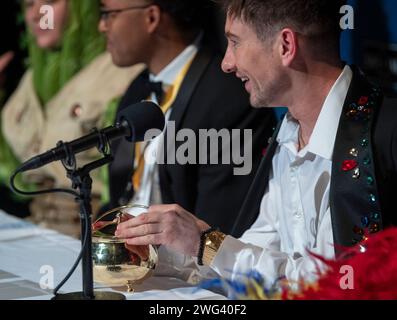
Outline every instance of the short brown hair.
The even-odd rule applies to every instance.
[[[341,29],[339,25],[340,17],[340,7],[345,4],[346,0],[218,0],[217,2],[221,4],[229,16],[239,18],[250,25],[255,31],[259,39],[264,40],[271,38],[277,32],[286,27],[291,27],[295,31],[312,38],[316,40],[317,45],[327,47],[327,50],[333,47],[339,51],[339,42]]]

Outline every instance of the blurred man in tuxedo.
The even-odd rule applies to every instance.
[[[191,211],[196,213],[198,217],[229,232],[238,213],[239,209],[251,183],[262,153],[274,126],[273,112],[269,109],[255,110],[250,107],[248,96],[241,85],[241,81],[221,71],[221,56],[217,48],[211,46],[209,36],[215,31],[210,27],[214,8],[210,1],[196,0],[192,1],[180,0],[102,0],[102,17],[99,28],[106,35],[108,49],[116,66],[129,66],[139,63],[145,63],[147,68],[131,85],[119,105],[119,111],[144,99],[150,99],[160,104],[167,119],[175,123],[175,130],[190,129],[197,133],[202,129],[253,129],[253,139],[245,144],[252,143],[252,170],[246,175],[234,175],[234,164],[199,164],[199,160],[194,164],[171,164],[166,162],[170,155],[166,154],[165,164],[150,164],[143,161],[145,152],[149,154],[162,146],[158,139],[149,144],[133,146],[121,140],[112,145],[116,160],[110,166],[110,206],[115,207],[132,201],[143,205],[177,203]],[[222,147],[218,147],[216,157],[221,158]],[[177,150],[183,142],[173,141]],[[242,145],[240,154],[244,153],[244,142]]]

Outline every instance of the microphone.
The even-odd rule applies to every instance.
[[[163,112],[157,104],[149,101],[144,101],[130,106],[122,110],[118,115],[116,124],[95,132],[89,134],[72,141],[64,143],[46,152],[32,158],[21,165],[18,170],[20,172],[36,169],[52,162],[66,159],[71,154],[77,154],[94,147],[101,148],[105,142],[109,142],[124,137],[131,142],[136,142],[143,141],[146,132],[151,129],[158,129],[162,131],[165,125],[165,120]]]

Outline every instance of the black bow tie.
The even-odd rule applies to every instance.
[[[150,92],[155,94],[158,104],[161,104],[163,100],[164,96],[164,93],[163,86],[162,82],[158,82],[150,81],[149,79],[148,84],[149,90]]]

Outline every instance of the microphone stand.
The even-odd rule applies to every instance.
[[[79,196],[76,200],[80,206],[81,229],[82,255],[82,281],[83,291],[64,294],[57,294],[52,300],[125,300],[125,296],[121,293],[98,291],[94,293],[93,274],[92,247],[92,233],[91,229],[92,219],[91,194],[92,190],[92,179],[90,176],[90,172],[113,161],[113,156],[106,152],[108,144],[103,143],[98,148],[104,157],[86,165],[79,169],[76,168],[76,162],[75,155],[70,151],[65,143],[59,141],[58,146],[64,146],[67,156],[62,162],[67,172],[67,176],[72,182],[72,188],[79,191]]]

